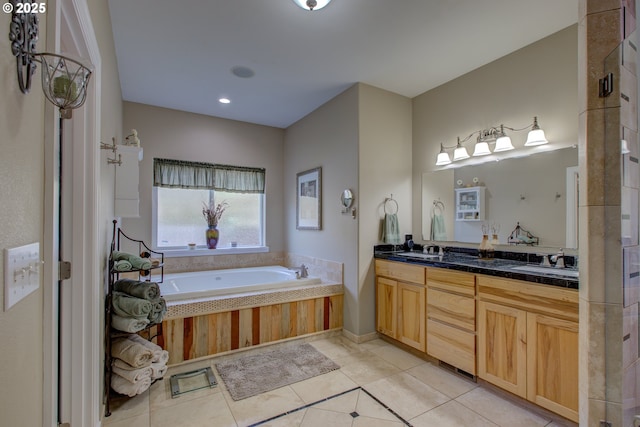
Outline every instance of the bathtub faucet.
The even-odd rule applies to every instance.
[[[296,278],[298,279],[303,278],[307,278],[308,276],[308,272],[307,267],[303,264],[302,263],[300,267],[293,267],[289,269],[291,270],[295,270],[296,272]]]

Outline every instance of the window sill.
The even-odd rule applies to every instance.
[[[155,249],[164,253],[166,258],[181,257],[213,256],[220,255],[240,254],[263,253],[269,252],[269,247],[265,246],[261,247],[236,247],[234,248],[230,247],[214,249],[201,248],[191,249]]]

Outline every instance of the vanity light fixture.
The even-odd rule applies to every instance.
[[[293,0],[297,5],[303,9],[310,11],[318,10],[323,8],[332,0]]]
[[[83,105],[86,99],[89,80],[92,73],[91,66],[84,65],[79,61],[62,55],[51,53],[38,53],[35,49],[38,39],[38,28],[39,20],[36,13],[17,13],[21,9],[16,7],[17,0],[10,0],[13,7],[9,36],[12,54],[16,57],[18,82],[21,92],[25,94],[30,91],[32,77],[36,70],[38,62],[42,65],[41,78],[43,91],[47,99],[53,104],[59,108],[61,118],[68,119],[72,117],[72,110],[78,108]],[[25,0],[18,3],[31,3],[35,6],[32,0]],[[38,11],[35,7],[30,10]]]
[[[492,127],[473,132],[464,139],[457,138],[457,145],[449,147],[442,145],[436,161],[436,166],[442,166],[450,164],[451,160],[447,151],[453,149],[453,161],[457,161],[466,159],[470,157],[467,150],[463,144],[476,135],[476,141],[474,148],[473,156],[481,156],[488,155],[492,153],[490,145],[495,145],[493,152],[495,153],[514,149],[511,139],[505,132],[505,129],[515,132],[519,132],[529,130],[528,137],[525,146],[534,146],[548,143],[543,130],[538,126],[537,117],[534,116],[533,123],[522,128],[512,128],[502,124],[498,127]]]

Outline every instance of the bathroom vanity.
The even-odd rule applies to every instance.
[[[476,377],[574,421],[578,420],[578,279],[576,269],[541,269],[529,271],[527,262],[506,259],[482,260],[467,254],[447,253],[442,256],[418,253],[375,252],[376,285],[376,328],[379,333],[410,346],[469,376]]]

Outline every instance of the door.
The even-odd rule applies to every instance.
[[[521,310],[487,302],[478,301],[478,376],[483,379],[519,396],[526,398],[527,343],[526,339],[527,313]]]
[[[534,313],[527,313],[527,398],[537,404],[574,421],[578,422],[578,323]]]
[[[376,327],[377,331],[392,338],[396,338],[397,312],[397,282],[392,280],[381,277],[377,277],[376,302]]]
[[[398,282],[397,290],[398,300],[398,340],[421,351],[426,352],[426,293],[424,285],[413,285],[401,282]]]

